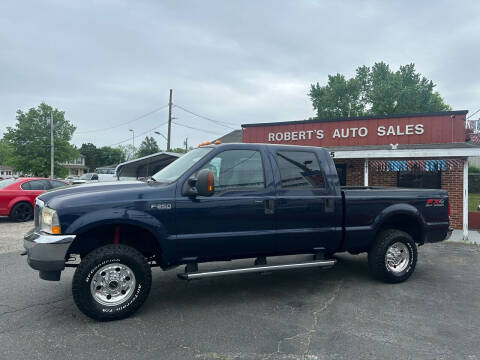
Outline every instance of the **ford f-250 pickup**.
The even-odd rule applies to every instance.
[[[98,320],[111,320],[127,317],[139,308],[148,296],[151,285],[151,267],[158,266],[165,270],[185,264],[185,271],[178,274],[181,279],[193,279],[224,275],[313,267],[332,267],[336,261],[334,254],[347,251],[353,254],[367,252],[370,272],[380,280],[392,283],[402,282],[411,276],[417,262],[417,245],[445,240],[450,234],[448,196],[445,190],[360,187],[341,188],[333,160],[325,149],[312,147],[255,144],[204,145],[189,152],[157,173],[149,181],[88,184],[47,192],[37,198],[35,209],[35,228],[23,239],[29,265],[40,272],[41,279],[58,281],[64,267],[76,267],[72,285],[74,301],[84,314]],[[213,261],[226,261],[242,258],[256,259],[251,266],[200,272],[198,264]],[[312,258],[301,262],[268,263],[267,258],[293,254],[313,254]]]

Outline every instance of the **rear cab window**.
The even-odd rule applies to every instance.
[[[316,154],[314,152],[306,151],[277,151],[276,155],[276,159],[280,174],[281,182],[281,187],[284,189],[323,189],[326,187],[325,183],[325,179]]]

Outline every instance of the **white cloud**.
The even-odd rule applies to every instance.
[[[66,111],[66,115],[78,128],[78,132],[112,126],[111,131],[75,135],[74,142],[79,145],[87,140],[104,146],[130,137],[129,126],[114,126],[168,103],[168,89],[174,88],[174,102],[202,115],[236,124],[261,121],[278,121],[306,118],[314,114],[307,93],[311,83],[326,81],[327,75],[339,72],[351,76],[357,67],[384,60],[394,68],[414,61],[418,70],[437,84],[437,89],[454,108],[475,110],[480,107],[479,69],[477,65],[480,4],[472,1],[458,5],[452,2],[318,1],[311,0],[297,1],[228,2],[222,1],[108,1],[64,1],[20,2],[11,0],[0,2],[0,130],[14,123],[15,111],[35,106],[44,101]],[[174,114],[180,122],[218,134],[230,131],[175,108]],[[174,126],[173,145],[180,146],[187,135],[193,145],[209,138],[209,133]],[[138,134],[166,121],[166,112],[162,111],[132,124]]]

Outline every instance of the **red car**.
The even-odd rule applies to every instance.
[[[20,222],[29,220],[33,218],[34,201],[37,196],[48,190],[69,185],[62,181],[43,178],[11,178],[9,179],[0,180],[0,216],[8,216],[14,221]]]

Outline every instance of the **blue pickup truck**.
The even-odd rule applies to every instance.
[[[58,281],[64,267],[76,267],[72,287],[75,303],[82,312],[96,320],[111,320],[127,317],[139,308],[148,296],[151,285],[151,267],[157,266],[165,270],[184,265],[186,269],[177,275],[185,280],[253,272],[264,272],[311,267],[332,267],[336,262],[334,253],[347,252],[354,254],[368,252],[368,263],[372,275],[385,282],[396,283],[406,280],[414,271],[417,259],[417,245],[445,240],[450,234],[448,196],[445,190],[360,187],[341,188],[333,160],[325,149],[313,147],[255,144],[203,145],[189,152],[157,173],[146,181],[88,184],[47,192],[37,198],[35,209],[35,228],[25,236],[24,243],[29,265],[39,271],[41,279]],[[252,257],[252,266],[200,271],[199,263],[225,261]],[[281,255],[312,254],[307,261],[281,262]],[[273,265],[269,257],[278,257]]]

